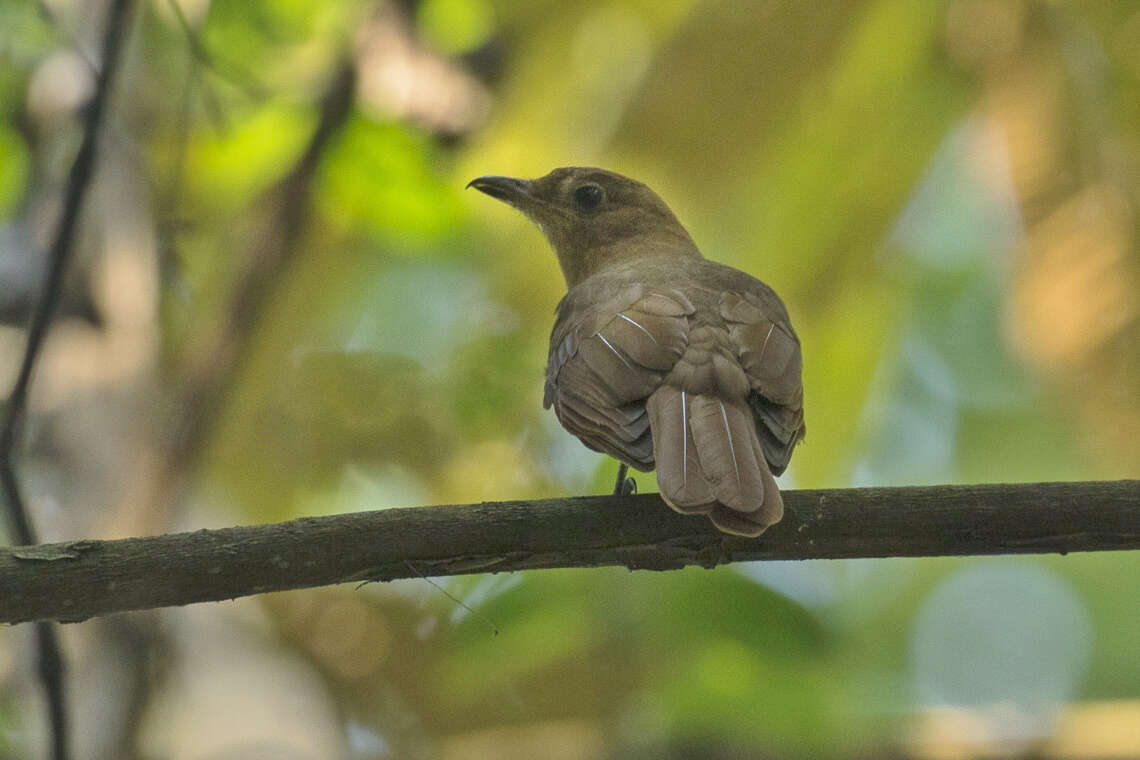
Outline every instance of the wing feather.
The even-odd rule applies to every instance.
[[[692,305],[681,293],[645,293],[641,285],[633,285],[602,304],[580,309],[569,296],[560,305],[550,345],[544,406],[553,406],[562,425],[589,446],[641,469],[651,469],[654,465],[652,438],[645,402],[685,350]]]
[[[795,444],[802,439],[805,431],[803,413],[802,356],[799,342],[791,328],[783,307],[777,308],[755,294],[726,292],[722,295],[720,310],[750,387],[749,404],[757,424],[761,448],[774,473],[779,475],[786,468]]]

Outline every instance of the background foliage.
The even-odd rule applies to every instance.
[[[564,283],[539,233],[515,213],[462,187],[480,173],[535,176],[561,165],[602,165],[645,180],[670,202],[707,255],[759,275],[785,297],[804,346],[809,436],[782,482],[790,487],[1135,477],[1140,468],[1140,13],[1132,3],[862,0],[824,5],[781,0],[283,2],[266,0],[149,0],[139,3],[63,310],[36,381],[23,470],[44,539],[122,536],[362,509],[601,492],[616,468],[563,433],[540,405],[547,332]],[[334,588],[94,621],[64,629],[79,757],[611,758],[1140,757],[1140,556],[1112,554],[1063,557],[775,563],[659,574],[594,569],[452,579]],[[92,81],[103,2],[0,0],[0,375],[13,377]],[[0,756],[26,757],[43,743],[26,629],[0,630]],[[314,172],[299,171],[335,81],[354,73],[352,111],[319,149]],[[290,192],[301,193],[304,214],[284,214]]]

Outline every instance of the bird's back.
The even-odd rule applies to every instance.
[[[573,287],[559,306],[550,344],[545,405],[553,406],[562,424],[589,446],[645,471],[656,466],[663,496],[679,511],[708,512],[717,524],[730,531],[754,535],[779,517],[782,508],[771,473],[781,473],[804,430],[799,346],[783,304],[770,288],[746,273],[699,257],[668,251],[620,261]]]

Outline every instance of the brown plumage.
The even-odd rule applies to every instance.
[[[768,286],[748,274],[703,258],[692,239],[661,199],[642,183],[597,168],[562,168],[534,181],[486,175],[469,185],[522,211],[540,227],[556,252],[569,289],[557,309],[548,358],[544,406],[553,407],[560,423],[587,446],[646,472],[656,467],[662,498],[679,513],[706,513],[721,531],[755,537],[781,518],[784,506],[773,476],[782,473],[804,432],[800,346],[782,302]]]

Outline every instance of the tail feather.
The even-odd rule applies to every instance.
[[[647,404],[661,495],[670,506],[682,513],[707,513],[720,530],[737,535],[757,536],[783,516],[783,502],[757,435],[753,418],[747,407],[721,401],[711,395],[694,395],[670,386],[663,386],[650,397]]]
[[[724,402],[710,396],[697,396],[692,399],[690,425],[704,472],[718,501],[738,512],[754,512],[761,508],[764,501],[764,483],[758,461],[757,450],[751,443],[756,437],[754,424],[739,407]]]
[[[647,404],[660,492],[666,503],[680,513],[707,513],[713,508],[714,496],[705,477],[689,421],[691,398],[685,391],[669,386],[663,386],[649,397]]]

